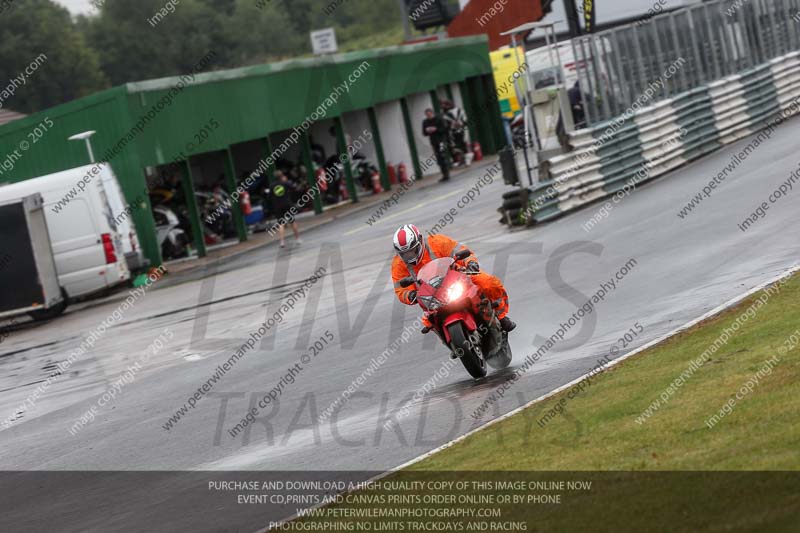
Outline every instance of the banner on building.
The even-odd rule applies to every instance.
[[[595,23],[595,0],[583,0],[583,4],[584,24],[585,33],[591,33],[594,31]]]

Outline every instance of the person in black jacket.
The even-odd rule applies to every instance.
[[[276,215],[281,248],[285,248],[285,224],[291,224],[292,228],[297,244],[301,244],[298,227],[294,217],[297,213],[297,209],[293,201],[293,194],[295,187],[284,172],[277,170],[275,173],[276,182],[268,192],[269,194],[271,210]]]
[[[422,127],[424,136],[430,137],[432,147],[442,174],[440,181],[448,181],[450,177],[447,156],[447,151],[449,136],[447,125],[444,119],[440,116],[436,115],[433,109],[425,109],[426,118],[423,122]]]

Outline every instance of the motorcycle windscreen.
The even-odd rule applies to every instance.
[[[435,289],[440,288],[443,281],[450,270],[451,265],[455,262],[452,258],[440,258],[430,262],[421,269],[417,275],[417,278],[426,284],[431,286]]]

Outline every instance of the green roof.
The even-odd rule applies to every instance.
[[[332,65],[350,63],[359,63],[366,60],[390,58],[390,57],[445,50],[466,45],[488,43],[488,37],[484,35],[476,35],[435,41],[393,46],[324,56],[291,59],[283,61],[201,73],[197,75],[191,85],[195,85],[264,76],[295,70],[320,68]],[[176,85],[180,81],[181,76],[167,77],[128,83],[124,85],[129,93],[168,89]]]

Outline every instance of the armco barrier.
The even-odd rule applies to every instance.
[[[615,193],[623,188],[650,180],[763,129],[780,116],[784,119],[800,111],[800,52],[793,52],[742,73],[724,78],[587,129],[576,131],[570,135],[571,152],[542,162],[539,170],[546,180],[530,190],[526,208],[515,211],[516,223],[529,225],[549,220]]]

